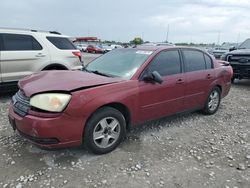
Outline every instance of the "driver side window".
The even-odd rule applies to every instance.
[[[151,62],[148,68],[148,72],[151,72],[156,71],[162,76],[166,76],[170,75],[177,74],[181,73],[181,63],[180,56],[178,50],[166,50],[168,51],[163,51],[158,54]]]

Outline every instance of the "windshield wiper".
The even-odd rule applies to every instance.
[[[101,72],[97,71],[99,70],[95,70],[93,71],[89,71],[95,74],[97,74],[102,76],[111,77],[115,77],[112,75]]]
[[[82,69],[82,71],[90,72],[92,71],[89,71],[86,67],[85,65]]]
[[[88,70],[85,66],[84,68],[83,66],[82,71],[85,71],[91,73],[97,74],[102,76],[111,77],[116,77],[113,75],[101,72],[97,70]]]

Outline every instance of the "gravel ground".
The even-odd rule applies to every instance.
[[[122,187],[175,187],[179,188],[186,187],[201,187],[250,188],[250,182],[250,81],[240,81],[233,85],[229,95],[224,99],[218,112],[212,116],[205,116],[199,113],[187,114],[172,118],[165,118],[145,124],[133,130],[128,135],[126,140],[113,152],[105,155],[99,156],[87,153],[83,148],[75,148],[52,151],[41,150],[28,142],[17,134],[13,132],[9,125],[7,117],[7,108],[12,94],[8,94],[0,97],[0,187],[113,187],[117,188]]]

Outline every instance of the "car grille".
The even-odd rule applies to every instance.
[[[233,64],[235,63],[243,65],[250,65],[250,56],[244,55],[230,55],[227,57],[227,61]]]
[[[24,91],[23,93],[20,89],[13,97],[12,100],[14,112],[19,115],[23,117],[27,115],[30,108],[30,98],[25,96]]]
[[[229,62],[233,69],[234,73],[234,77],[237,78],[241,79],[246,78],[250,78],[250,55],[243,55],[245,54],[239,55],[240,54],[236,55],[236,54],[234,55],[228,55],[226,59]]]

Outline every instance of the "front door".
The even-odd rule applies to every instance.
[[[139,120],[142,122],[146,120],[149,120],[172,114],[177,112],[182,111],[184,103],[185,91],[185,76],[182,72],[182,65],[180,57],[178,50],[167,50],[159,53],[151,62],[146,69],[143,74],[146,75],[156,71],[162,76],[163,81],[161,84],[153,82],[145,81],[140,81],[139,84],[139,110],[138,108]]]

